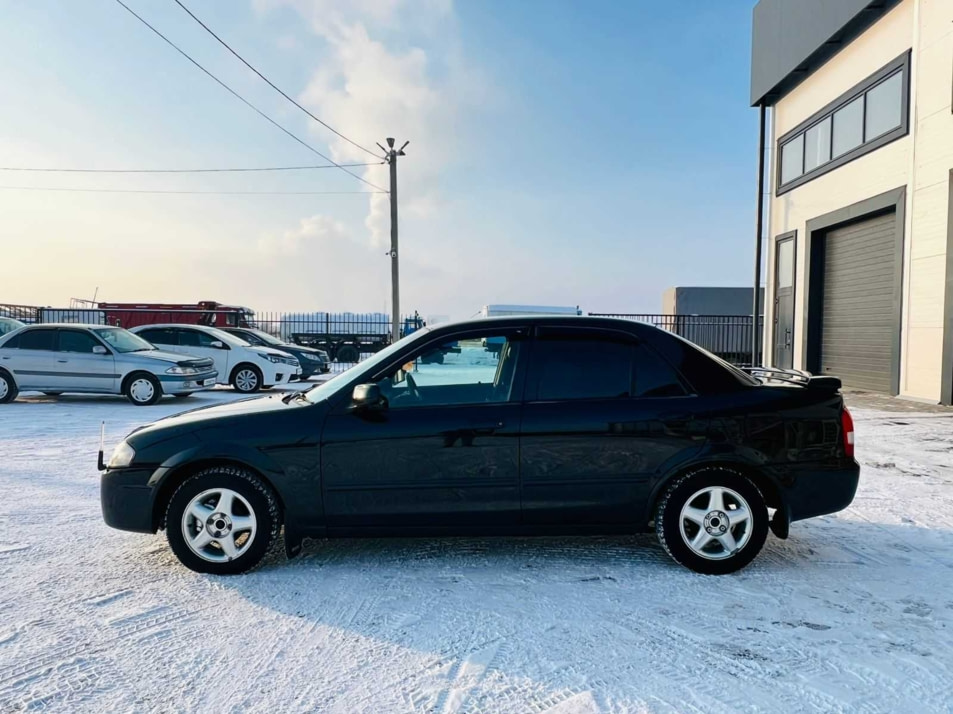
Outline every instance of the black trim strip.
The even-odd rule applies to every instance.
[[[122,375],[114,374],[84,373],[61,372],[49,371],[23,370],[13,370],[14,374],[36,376],[70,377],[85,378],[117,379]]]

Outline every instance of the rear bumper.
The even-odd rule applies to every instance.
[[[794,473],[788,485],[782,486],[782,496],[790,516],[790,522],[838,512],[848,507],[854,498],[859,481],[860,467],[854,460],[849,465],[843,465],[835,467],[814,466]]]
[[[104,521],[108,526],[121,530],[146,533],[156,532],[153,523],[153,509],[156,489],[148,485],[149,480],[154,470],[133,469],[106,470],[101,476],[101,504]]]

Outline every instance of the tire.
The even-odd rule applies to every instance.
[[[183,565],[196,572],[220,575],[242,574],[258,565],[278,536],[281,523],[280,505],[273,491],[251,471],[234,466],[215,466],[200,471],[183,482],[173,494],[166,509],[165,522],[168,541],[172,550]],[[224,507],[225,518],[218,509],[226,493],[231,495],[232,505]],[[195,512],[205,515],[205,521],[199,521]],[[233,549],[231,557],[227,551],[228,547]]]
[[[149,406],[156,403],[162,397],[163,393],[161,386],[157,378],[150,374],[143,372],[138,372],[130,375],[125,380],[122,391],[129,401],[138,406]]]
[[[174,397],[178,399],[182,399],[186,398],[191,397],[193,393],[191,392],[188,392],[184,393],[176,393],[172,395]]]
[[[8,372],[0,369],[0,405],[14,401],[18,394],[18,388],[14,379]]]
[[[735,572],[749,564],[762,549],[768,533],[768,514],[765,501],[759,489],[749,478],[728,468],[713,467],[700,469],[675,479],[665,490],[656,508],[655,525],[657,535],[663,547],[676,562],[696,572],[709,575],[720,575]],[[747,518],[732,517],[733,511],[747,511]],[[720,492],[720,500],[713,497]]]
[[[356,363],[360,361],[360,353],[356,347],[350,345],[346,345],[340,348],[336,356],[336,361],[343,363]]]
[[[248,394],[254,393],[260,390],[263,383],[263,376],[261,370],[254,365],[247,363],[242,363],[233,370],[230,381],[231,384],[235,390],[241,393]]]

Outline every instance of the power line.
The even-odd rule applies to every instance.
[[[365,195],[386,194],[386,191],[236,191],[211,191],[116,189],[56,187],[4,186],[0,186],[0,190],[55,192],[113,193],[124,194],[162,194],[185,195]]]
[[[361,150],[377,158],[377,153],[361,145],[344,135],[316,116],[281,89],[254,67],[200,19],[187,7],[179,0],[174,0],[184,11],[224,47],[247,67],[286,99],[307,115],[339,137]]]
[[[372,163],[337,164],[267,167],[210,168],[200,169],[99,169],[77,168],[46,168],[24,167],[0,167],[0,171],[21,172],[91,173],[110,173],[163,174],[192,173],[252,172],[266,172],[289,171],[347,167],[358,167],[382,165],[386,162]]]
[[[227,91],[270,123],[300,144],[309,150],[353,177],[379,191],[387,193],[384,189],[371,183],[360,176],[350,171],[316,149],[273,119],[243,97],[204,67],[132,9],[121,0],[116,0],[116,2],[189,61]]]

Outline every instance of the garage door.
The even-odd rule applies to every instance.
[[[827,232],[825,241],[821,341],[821,373],[840,376],[847,386],[890,394],[897,367],[893,360],[894,342],[899,330],[894,296],[898,278],[898,258],[895,214],[891,213]]]

